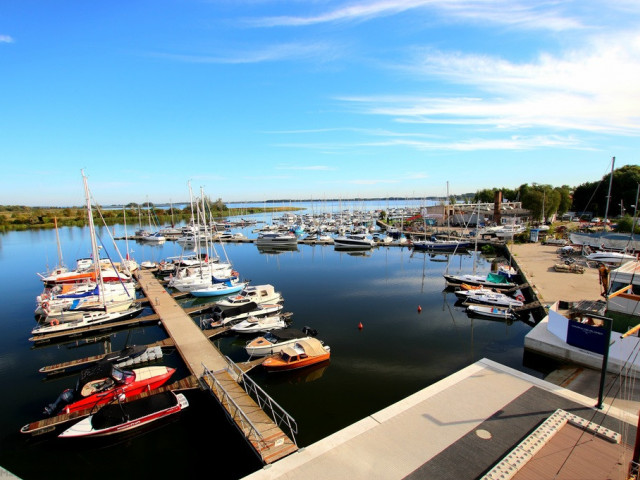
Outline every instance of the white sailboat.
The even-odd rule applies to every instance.
[[[97,286],[95,293],[82,297],[76,297],[71,305],[54,305],[55,299],[51,299],[51,303],[44,301],[41,306],[47,317],[31,331],[34,336],[67,330],[73,330],[96,324],[109,322],[138,315],[143,310],[138,304],[134,305],[135,291],[133,284],[118,283],[110,284],[108,289],[103,279],[101,266],[99,261],[94,261],[93,265]],[[97,260],[99,256],[91,205],[91,200],[86,177],[82,171],[86,201],[92,253],[92,259]]]

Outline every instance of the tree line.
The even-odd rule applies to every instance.
[[[635,216],[638,199],[638,190],[640,183],[640,166],[634,165],[628,165],[619,168],[603,176],[600,180],[584,183],[574,187],[564,185],[557,187],[546,184],[524,184],[515,189],[503,188],[484,189],[477,192],[473,198],[473,202],[493,202],[497,191],[501,191],[504,199],[521,202],[523,208],[529,210],[534,221],[541,221],[545,219],[551,219],[554,215],[561,216],[568,212],[574,212],[577,217],[585,216],[600,217],[630,219]],[[611,182],[611,194],[609,199],[609,186]]]

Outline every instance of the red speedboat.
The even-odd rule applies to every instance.
[[[59,437],[64,438],[111,435],[143,426],[172,414],[179,412],[188,406],[188,401],[182,393],[175,394],[171,390],[159,393],[123,403],[116,403],[103,406],[94,414],[81,420],[60,434]]]
[[[82,371],[75,388],[63,391],[56,401],[45,408],[45,414],[50,415],[58,413],[69,413],[89,409],[105,404],[122,395],[126,398],[157,388],[164,384],[176,370],[176,369],[163,366],[157,366],[147,367],[130,370],[123,370],[108,362],[101,362],[95,366]]]

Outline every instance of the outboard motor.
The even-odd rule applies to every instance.
[[[308,326],[304,326],[302,329],[302,332],[309,336],[315,337],[317,334],[318,333],[316,329],[312,329],[312,328]]]
[[[63,406],[68,404],[72,402],[74,398],[74,390],[70,389],[67,389],[62,392],[54,403],[47,405],[44,409],[44,414],[50,416],[57,412]]]

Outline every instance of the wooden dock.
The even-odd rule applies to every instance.
[[[296,451],[297,446],[245,391],[238,383],[238,377],[230,367],[228,360],[207,337],[203,331],[176,302],[169,293],[150,272],[139,270],[137,274],[140,285],[147,297],[152,299],[151,306],[159,317],[165,329],[171,338],[189,370],[200,380],[202,385],[208,387],[265,464],[270,464]]]

